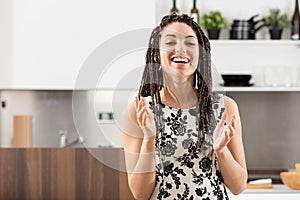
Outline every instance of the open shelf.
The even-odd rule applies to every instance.
[[[300,40],[231,40],[227,39],[229,40],[210,40],[212,44],[222,45],[222,44],[226,45],[230,44],[233,45],[237,44],[236,45],[246,44],[244,45],[295,45],[300,47]]]
[[[227,92],[300,92],[300,87],[266,87],[252,86],[250,87],[224,87],[224,91]]]

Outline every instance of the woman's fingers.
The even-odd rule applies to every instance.
[[[146,124],[144,122],[147,116],[147,108],[146,107],[142,107],[140,111],[137,112],[137,119],[141,124],[141,125],[145,126]]]
[[[235,130],[235,120],[236,118],[234,114],[232,117],[232,126]]]
[[[228,145],[235,133],[235,116],[233,115],[231,119],[228,123],[225,124],[226,120],[226,115],[225,112],[217,128],[216,134],[214,137],[214,144],[216,149],[214,150],[219,150],[224,148],[224,147]]]
[[[229,127],[230,131],[229,134],[230,132],[230,140],[235,134],[235,129],[231,126]]]
[[[139,126],[147,126],[150,121],[150,114],[148,109],[144,98],[141,98],[139,101],[137,96],[135,99],[136,112],[137,118],[137,122]]]
[[[233,115],[231,120],[228,125],[228,126],[230,130],[230,136],[232,137],[234,135],[235,131],[235,116]]]
[[[137,96],[135,99],[136,117],[137,123],[141,129],[144,134],[144,138],[149,138],[154,136],[155,134],[155,126],[154,121],[147,105],[146,99],[142,98],[139,100]]]

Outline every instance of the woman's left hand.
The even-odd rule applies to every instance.
[[[228,123],[227,125],[226,120],[227,117],[225,113],[224,113],[221,120],[217,125],[213,134],[213,145],[214,151],[221,152],[222,152],[231,140],[231,139],[235,134],[235,116],[233,115],[231,119]]]

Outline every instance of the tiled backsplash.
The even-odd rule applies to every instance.
[[[251,168],[294,168],[294,164],[300,161],[300,147],[299,143],[300,139],[300,126],[299,121],[300,105],[299,101],[300,97],[300,92],[237,92],[226,93],[227,95],[235,99],[239,107],[243,129],[243,139],[248,167]]]
[[[122,145],[121,134],[119,126],[115,126],[114,121],[103,123],[98,120],[99,112],[113,112],[111,101],[114,93],[109,91],[98,92],[88,91],[78,91],[74,93],[70,91],[0,91],[1,95],[1,101],[5,102],[6,106],[0,109],[0,127],[1,137],[0,141],[2,147],[11,147],[11,142],[13,135],[13,115],[32,115],[33,131],[32,129],[33,140],[32,142],[34,147],[59,147],[60,133],[65,132],[67,136],[67,143],[72,143],[82,136],[84,140],[83,145],[88,147],[109,146],[114,146],[118,147]],[[82,146],[79,143],[71,146]],[[119,118],[118,114],[114,116]],[[114,102],[116,105],[118,102]]]
[[[1,100],[6,102],[6,107],[0,109],[0,124],[1,138],[0,142],[2,147],[10,147],[13,129],[13,115],[25,114],[33,116],[33,147],[57,147],[59,144],[59,134],[60,130],[66,130],[69,143],[77,139],[80,134],[84,139],[84,145],[90,147],[107,146],[122,147],[121,128],[121,118],[124,107],[127,105],[135,91],[118,90],[88,91],[78,91],[74,93],[70,91],[0,91]],[[295,162],[300,162],[300,148],[299,144],[300,138],[300,125],[298,121],[300,110],[299,102],[300,96],[299,92],[232,92],[227,94],[235,99],[239,106],[242,121],[243,131],[243,137],[248,167],[251,168],[293,168]],[[98,118],[100,112],[112,112],[114,119],[100,122]],[[72,146],[82,146],[78,144]]]

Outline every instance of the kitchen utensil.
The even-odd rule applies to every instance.
[[[263,22],[263,19],[257,20],[255,21],[254,19],[259,16],[258,14],[253,16],[250,19],[246,20],[236,20],[238,19],[233,20],[233,21],[230,32],[230,39],[236,39],[241,40],[246,39],[255,39],[255,35],[258,30],[265,26],[264,23],[260,25],[257,28],[256,26],[258,23]]]
[[[272,179],[271,178],[267,178],[265,179],[259,179],[251,181],[248,182],[248,184],[256,185],[263,184],[271,184],[272,183]]]
[[[270,178],[267,178],[263,179],[259,179],[251,181],[248,182],[246,188],[249,189],[271,189],[273,188],[272,179]]]
[[[15,147],[31,147],[32,145],[32,116],[28,115],[19,115],[13,117],[13,137],[12,146]]]
[[[246,187],[248,189],[273,189],[273,184],[247,184]]]
[[[250,84],[249,81],[251,79],[252,75],[248,74],[223,74],[221,75],[224,81],[224,86],[250,86],[254,84]]]

